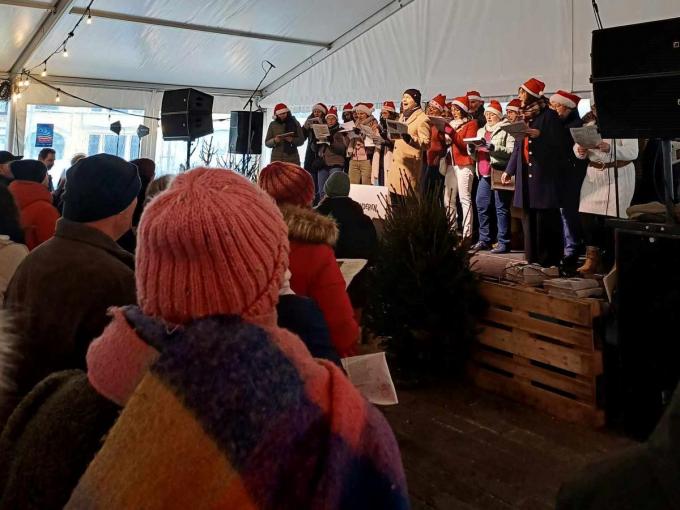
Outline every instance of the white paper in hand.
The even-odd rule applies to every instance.
[[[347,373],[350,381],[369,402],[378,405],[393,405],[398,404],[398,400],[396,392],[386,360],[384,352],[377,353],[344,358],[341,361],[343,367]]]
[[[575,143],[586,149],[594,149],[603,141],[596,126],[585,126],[578,128],[571,128],[570,131],[573,139]]]
[[[346,284],[347,289],[354,278],[366,265],[368,261],[365,259],[337,259],[337,261]]]
[[[321,139],[330,137],[330,132],[328,126],[325,124],[316,124],[311,126],[317,139]]]

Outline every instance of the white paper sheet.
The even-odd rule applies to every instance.
[[[398,404],[398,399],[386,360],[384,352],[377,353],[344,358],[341,361],[343,367],[347,373],[350,381],[369,402],[378,405],[393,405]]]
[[[603,142],[596,126],[585,126],[578,128],[571,128],[570,131],[575,143],[586,149],[595,149],[600,142]]]
[[[367,263],[367,259],[337,259],[342,274],[345,280],[347,289],[356,275],[365,267]]]

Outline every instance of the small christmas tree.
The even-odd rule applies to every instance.
[[[440,189],[424,195],[407,186],[407,193],[399,204],[388,207],[378,256],[371,272],[371,282],[366,317],[367,326],[376,334],[386,338],[385,346],[397,380],[405,381],[441,379],[459,374],[467,358],[468,348],[475,336],[477,320],[486,308],[486,303],[479,293],[478,278],[470,269],[467,243],[462,242],[456,233],[456,224],[439,199]]]

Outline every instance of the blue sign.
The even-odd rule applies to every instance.
[[[54,138],[54,124],[37,124],[36,139],[35,147],[52,147]]]

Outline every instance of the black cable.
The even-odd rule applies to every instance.
[[[161,120],[157,117],[144,115],[142,114],[137,114],[128,112],[100,104],[78,96],[68,92],[58,87],[52,85],[44,81],[31,76],[31,78],[38,83],[55,91],[59,94],[63,94],[67,96],[78,100],[96,107],[104,109],[119,114],[155,120]]]
[[[595,17],[597,26],[598,26],[598,29],[603,29],[603,26],[599,10],[599,7],[596,1],[597,0],[592,0],[592,4]]]

